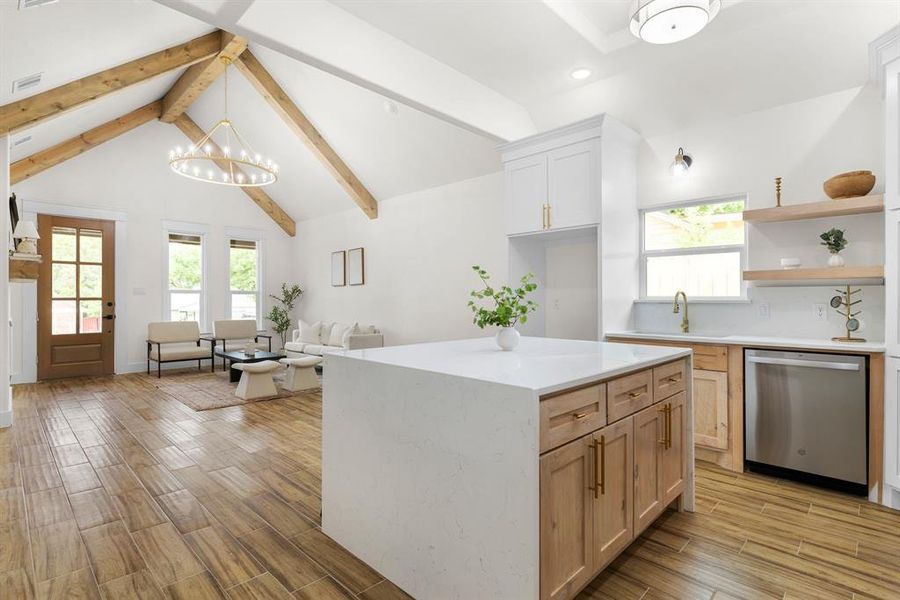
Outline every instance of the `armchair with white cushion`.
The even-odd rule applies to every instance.
[[[186,321],[184,322],[154,322],[148,324],[147,347],[147,373],[150,374],[150,362],[154,360],[157,364],[157,375],[161,378],[161,364],[165,363],[191,361],[196,360],[200,369],[202,360],[213,360],[212,347],[201,346],[201,341],[213,341],[201,337],[199,325],[196,321]]]
[[[289,358],[308,356],[322,356],[330,351],[339,350],[351,350],[384,347],[383,334],[372,326],[361,327],[358,323],[350,324],[335,322],[317,322],[310,324],[300,320],[298,329],[293,330],[291,334],[291,341],[286,343],[284,348]]]

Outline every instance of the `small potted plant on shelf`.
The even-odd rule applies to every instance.
[[[836,228],[833,228],[820,235],[821,245],[826,246],[831,254],[828,261],[829,267],[842,267],[845,263],[843,258],[839,253],[846,248],[848,242],[844,235],[844,231]]]
[[[495,339],[498,346],[503,350],[512,350],[519,344],[520,333],[515,329],[517,323],[526,323],[528,314],[538,309],[538,304],[527,298],[527,295],[535,291],[538,285],[534,282],[532,273],[525,274],[520,280],[520,287],[514,289],[506,285],[496,289],[489,284],[490,275],[478,265],[472,267],[483,283],[483,289],[472,291],[469,295],[473,298],[467,303],[474,314],[473,323],[483,330],[487,326],[496,326],[500,328]],[[475,301],[487,300],[493,303],[492,307],[486,308]]]

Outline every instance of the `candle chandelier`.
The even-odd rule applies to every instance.
[[[179,146],[169,152],[169,165],[175,173],[188,178],[205,182],[238,187],[259,187],[274,183],[278,177],[278,165],[271,160],[254,151],[228,118],[228,68],[231,63],[231,58],[221,57],[225,64],[224,79],[225,90],[224,97],[224,116],[199,140],[185,149]],[[224,145],[220,146],[213,137],[220,130],[219,139],[223,139]]]

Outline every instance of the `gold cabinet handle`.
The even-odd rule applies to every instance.
[[[680,377],[676,376],[670,376],[671,377],[667,377],[665,380],[666,383],[674,383],[678,381]]]
[[[579,420],[584,419],[587,415],[587,413],[574,413],[573,416],[574,419]]]
[[[666,404],[666,449],[671,448],[672,444],[672,419],[671,421],[672,410],[671,403]]]
[[[665,448],[667,444],[667,419],[666,417],[667,413],[665,405],[664,405],[657,409],[662,416],[662,438],[657,440],[657,443],[661,445]]]
[[[543,204],[541,208],[542,212],[542,229],[546,229],[547,228],[546,221],[546,204]]]
[[[548,203],[546,206],[547,206],[547,229],[552,228],[552,218],[551,220],[552,212],[552,205]]]
[[[598,445],[595,439],[591,445],[593,453],[594,465],[594,479],[595,483],[592,487],[594,492],[594,497],[595,499],[599,498],[599,490],[600,486],[599,481],[599,476],[597,475],[598,467],[600,460],[598,454]]]
[[[600,448],[600,480],[598,485],[600,494],[605,496],[605,436],[601,435],[599,444]]]
[[[632,392],[628,392],[628,397],[633,399],[638,397],[642,395],[643,393],[644,392],[636,391],[630,391]]]

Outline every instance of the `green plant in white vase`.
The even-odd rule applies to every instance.
[[[514,289],[508,286],[494,288],[489,284],[490,276],[481,266],[476,265],[472,267],[483,283],[483,289],[470,292],[471,299],[468,304],[474,314],[473,323],[482,329],[488,326],[496,326],[500,328],[496,336],[496,341],[501,350],[512,350],[518,345],[520,334],[515,328],[517,323],[526,323],[529,314],[538,308],[538,304],[526,297],[537,289],[533,274],[528,272],[520,280],[520,287]],[[489,307],[482,306],[480,302],[487,300]]]
[[[303,292],[299,285],[295,284],[289,286],[286,282],[282,284],[279,296],[269,294],[271,299],[275,300],[278,304],[273,305],[265,318],[271,322],[273,330],[280,336],[283,348],[286,342],[287,332],[290,328],[292,324],[292,320],[291,313],[298,299],[302,296]]]
[[[820,235],[821,245],[826,246],[831,254],[828,261],[828,265],[832,267],[842,267],[845,263],[843,258],[839,253],[846,248],[848,242],[844,235],[844,231],[836,228],[833,228]]]

